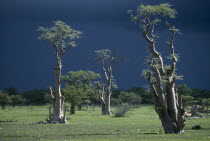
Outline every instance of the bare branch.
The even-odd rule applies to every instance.
[[[52,99],[56,99],[55,98],[53,94],[52,88],[49,86],[48,87],[49,91]]]
[[[103,80],[100,80],[100,84],[101,86],[98,85],[98,94],[99,98],[101,101],[101,102],[105,103],[104,98],[104,85],[102,81]],[[102,89],[102,90],[101,91],[101,89]]]
[[[65,55],[67,51],[71,49],[72,48],[74,48],[70,45],[67,47],[62,49],[62,51],[61,56]]]
[[[158,62],[160,66],[158,67],[160,67],[160,71],[161,75],[165,75],[165,71],[163,63],[163,60],[160,54],[160,53],[157,52],[155,48],[155,44],[153,43],[154,44],[150,44],[150,46],[149,46],[151,51],[154,56],[158,58]]]
[[[16,121],[12,121],[16,118],[14,117],[10,120],[0,120],[0,124],[2,122],[18,122]]]
[[[177,56],[176,58],[173,44],[175,35],[175,31],[173,30],[171,26],[167,20],[167,18],[165,22],[169,32],[171,33],[171,40],[169,42],[169,46],[171,50],[171,54],[172,58],[171,67],[170,73],[168,75],[172,76],[175,71],[175,69],[177,61]]]
[[[104,61],[101,62],[102,69],[104,73],[106,80],[108,80],[107,70],[106,72]]]

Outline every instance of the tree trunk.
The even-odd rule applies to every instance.
[[[107,86],[105,98],[105,105],[106,103],[105,111],[106,115],[111,115],[110,106],[110,99],[111,95],[112,91],[111,93],[112,87],[112,71],[111,64],[108,68],[109,72],[109,74],[107,82]]]
[[[110,106],[110,94],[107,94],[105,100],[105,113],[104,111],[105,115],[111,115]]]
[[[106,104],[103,102],[101,102],[101,105],[102,115],[106,115]]]
[[[185,123],[184,115],[185,111],[184,110],[180,104],[181,102],[180,98],[176,97],[173,85],[171,86],[172,85],[168,86],[167,87],[167,106],[167,110],[165,110],[166,105],[164,104],[162,105],[159,99],[158,100],[156,96],[156,98],[155,109],[161,121],[163,127],[166,134],[180,134],[184,133],[184,129]]]
[[[70,114],[75,114],[75,105],[72,104],[70,108]]]
[[[55,69],[56,80],[55,81],[55,90],[54,101],[53,112],[52,116],[51,123],[67,123],[66,118],[64,114],[64,98],[61,94],[61,69],[62,67],[61,60],[58,56],[57,58],[57,66],[53,69]]]

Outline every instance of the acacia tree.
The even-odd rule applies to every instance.
[[[169,23],[169,19],[174,18],[176,14],[176,10],[171,8],[171,4],[161,4],[159,5],[140,5],[137,9],[137,14],[133,15],[131,10],[128,11],[131,15],[131,19],[136,22],[140,23],[140,26],[142,30],[143,37],[145,38],[149,45],[148,47],[150,56],[147,60],[149,67],[148,69],[144,71],[145,76],[149,83],[150,88],[150,92],[153,96],[155,100],[155,109],[162,123],[165,132],[170,134],[175,133],[179,134],[184,132],[185,121],[183,116],[185,111],[182,107],[180,97],[176,94],[175,81],[181,77],[177,76],[175,70],[177,62],[177,57],[175,53],[174,46],[174,41],[175,33],[179,31]],[[164,65],[163,58],[161,54],[157,50],[155,45],[158,38],[155,34],[155,26],[161,22],[162,18],[169,33],[170,40],[168,43],[170,55],[171,63],[170,65]]]
[[[76,104],[80,104],[86,100],[89,100],[95,93],[96,87],[96,83],[100,78],[100,74],[96,73],[92,71],[86,71],[80,70],[78,71],[72,71],[68,72],[68,74],[63,76],[62,79],[65,81],[66,85],[63,91],[68,102],[70,102],[71,105],[70,110],[70,114],[74,114],[75,112],[75,106]]]
[[[62,21],[54,21],[54,26],[50,28],[39,27],[38,30],[39,32],[40,30],[41,34],[39,38],[40,39],[46,40],[50,42],[52,46],[55,50],[56,54],[56,66],[54,67],[55,71],[55,91],[53,94],[52,89],[50,86],[49,89],[51,94],[53,105],[53,112],[51,117],[50,115],[50,122],[55,123],[53,122],[63,123],[67,123],[66,118],[64,114],[64,98],[61,93],[61,77],[62,59],[66,52],[77,45],[75,41],[75,40],[80,38],[82,33],[79,31],[72,29],[72,27],[68,25],[67,25]]]
[[[112,65],[117,64],[121,59],[118,55],[112,52],[111,50],[107,49],[101,49],[103,50],[99,50],[95,51],[96,59],[99,63],[103,72],[105,77],[105,83],[106,81],[105,85],[102,80],[100,82],[98,86],[98,95],[101,103],[102,111],[102,115],[111,115],[110,106],[110,99],[112,92],[112,88],[116,87],[116,86],[115,82],[113,78],[113,74]]]

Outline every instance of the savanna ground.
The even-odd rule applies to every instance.
[[[76,111],[76,115],[70,115],[67,113],[68,124],[37,124],[38,121],[44,121],[48,116],[48,106],[21,106],[6,108],[6,110],[0,110],[0,120],[6,120],[11,119],[15,117],[14,122],[0,123],[0,141],[22,141],[45,140],[49,141],[60,140],[76,140],[90,140],[88,141],[97,140],[125,140],[125,141],[129,140],[133,141],[136,140],[153,141],[151,140],[160,141],[173,141],[177,140],[204,141],[210,140],[210,117],[205,117],[201,119],[192,118],[187,120],[187,124],[185,130],[185,134],[181,135],[166,135],[164,134],[159,120],[152,106],[148,106],[144,105],[139,108],[134,108],[127,116],[119,118],[115,118],[114,116],[102,116],[99,107],[96,105],[94,109],[90,106],[89,110]],[[191,127],[198,124],[200,124],[202,128],[201,130],[192,130]]]

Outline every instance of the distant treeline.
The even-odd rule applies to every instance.
[[[14,106],[19,105],[39,105],[50,104],[51,102],[51,98],[48,90],[46,89],[37,89],[26,91],[22,93],[19,93],[16,88],[6,88],[5,90],[1,91],[0,92],[0,104],[2,109],[3,109],[8,105]],[[153,103],[153,99],[149,92],[149,91],[144,88],[138,87],[133,87],[127,90],[115,89],[114,89],[111,96],[111,104],[114,105],[121,103],[136,104],[151,104]],[[193,104],[202,104],[202,100],[210,98],[210,90],[199,89],[197,88],[190,89],[187,85],[183,84],[184,85],[177,85],[177,93],[183,96],[183,101],[186,99],[188,103]],[[80,99],[84,99],[77,105],[82,104],[100,104],[100,102],[98,98],[97,93],[93,93],[92,96],[83,98]]]

